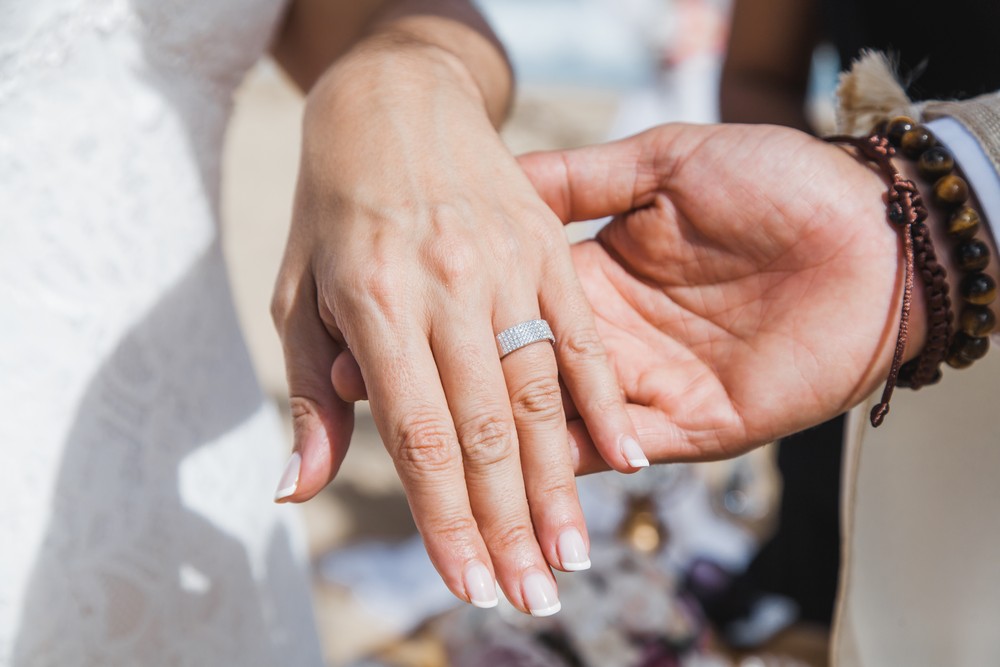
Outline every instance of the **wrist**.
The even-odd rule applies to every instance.
[[[951,307],[951,328],[953,332],[961,331],[960,319],[965,303],[961,293],[961,281],[968,272],[961,269],[956,259],[956,240],[948,235],[949,216],[953,211],[935,203],[932,184],[922,178],[914,162],[898,155],[891,161],[902,177],[913,182],[917,187],[927,211],[926,225],[937,261],[945,271]],[[868,173],[867,182],[868,188],[861,191],[867,200],[876,201],[874,193],[878,193],[878,205],[872,204],[870,217],[882,223],[872,234],[883,241],[891,234],[900,287],[892,301],[891,318],[898,318],[902,294],[902,267],[905,261],[903,245],[898,234],[886,219],[885,178],[874,170],[858,163]],[[918,357],[927,343],[929,316],[927,288],[919,277],[914,275],[907,339],[902,359],[905,363]],[[997,257],[995,241],[981,222],[981,230],[976,237],[987,245],[991,258]],[[992,258],[984,271],[1000,285],[1000,263]],[[995,302],[988,306],[1000,322],[1000,315]],[[978,210],[974,197],[970,195],[969,204]],[[881,355],[888,358],[891,352]]]
[[[385,204],[387,175],[404,172],[409,178],[394,181],[394,193],[410,192],[403,198],[429,200],[463,179],[459,172],[479,163],[495,165],[505,157],[514,164],[487,113],[482,97],[455,56],[423,43],[400,42],[381,35],[368,41],[331,68],[308,95],[303,122],[303,147],[300,181],[325,193],[338,193],[343,200],[367,201],[372,205]]]
[[[306,97],[306,113],[342,107],[344,112],[356,109],[358,117],[370,113],[372,105],[391,101],[394,108],[410,106],[434,96],[448,95],[463,103],[485,110],[485,103],[482,92],[457,56],[437,46],[419,41],[381,35],[370,38],[347,54],[328,69]]]
[[[845,216],[857,216],[864,231],[863,244],[872,251],[872,259],[883,268],[883,278],[874,288],[870,298],[876,298],[886,306],[886,327],[874,361],[875,377],[884,377],[892,362],[900,321],[904,290],[903,268],[906,261],[902,237],[899,231],[887,218],[887,177],[871,165],[847,151],[842,151],[850,158],[846,163],[853,173],[850,177],[852,197],[850,207],[845,210]],[[927,297],[923,283],[914,272],[906,341],[902,361],[906,362],[918,357],[927,342],[928,324]],[[905,160],[894,160],[894,165],[907,179],[915,179],[916,172],[909,174]],[[927,225],[932,228],[941,226],[932,217],[939,214],[930,210]],[[935,249],[944,248],[935,237]]]
[[[832,143],[851,145],[862,163],[871,166],[889,186],[884,197],[884,217],[898,237],[896,253],[885,252],[879,256],[893,259],[905,269],[900,320],[890,368],[880,402],[871,411],[871,424],[879,427],[888,412],[892,391],[897,384],[917,389],[941,379],[941,364],[964,369],[989,351],[989,335],[996,323],[997,263],[989,261],[997,253],[987,242],[976,239],[981,223],[979,214],[969,206],[971,192],[963,179],[953,172],[955,165],[949,153],[936,145],[933,135],[902,116],[864,138],[838,134],[826,140]],[[869,209],[874,201],[871,190],[858,189],[854,192]],[[919,160],[918,166],[896,158],[900,154]],[[918,174],[934,184],[920,190]],[[875,185],[870,177],[860,183],[869,189]],[[898,290],[888,303],[899,304]],[[874,214],[864,216],[864,220],[874,219]],[[875,357],[878,366],[882,353]]]
[[[949,286],[944,268],[939,262],[927,222],[928,213],[916,183],[901,172],[892,157],[900,144],[882,134],[874,133],[866,137],[839,135],[828,138],[831,143],[847,144],[853,147],[859,160],[873,167],[888,185],[884,198],[886,221],[898,237],[897,244],[901,249],[890,255],[903,270],[897,272],[902,278],[902,300],[897,333],[887,376],[880,400],[871,410],[870,421],[873,427],[880,426],[888,413],[894,388],[898,385],[916,389],[938,382],[941,376],[940,367],[948,355],[952,340]],[[899,293],[895,290],[889,304],[898,303]]]
[[[356,120],[393,110],[427,108],[437,114],[454,110],[483,116],[495,128],[502,121],[509,103],[513,79],[501,53],[492,50],[493,61],[469,45],[464,51],[451,49],[432,39],[394,27],[370,36],[328,68],[306,97],[306,119],[312,116],[326,117],[333,111],[339,118],[352,113]]]

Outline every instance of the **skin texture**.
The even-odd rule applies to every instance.
[[[516,607],[529,612],[529,580],[551,588],[546,600],[554,603],[555,585],[549,567],[569,569],[557,546],[566,530],[577,530],[586,545],[586,530],[576,493],[572,457],[557,373],[561,376],[599,451],[613,469],[633,471],[621,449],[621,437],[635,434],[565,242],[560,221],[542,201],[498,137],[495,127],[509,104],[511,77],[505,58],[483,22],[468,1],[332,3],[307,0],[292,6],[273,51],[299,85],[308,90],[302,155],[291,230],[271,310],[285,350],[296,450],[304,462],[292,488],[279,501],[305,502],[332,480],[345,456],[353,426],[353,407],[332,389],[345,349],[351,348],[351,364],[367,388],[375,421],[398,471],[429,555],[455,595],[470,602],[469,567],[483,565]],[[557,333],[557,345],[533,344],[499,361],[494,335],[500,330],[541,315]]]
[[[842,149],[793,130],[769,126],[662,126],[613,145],[526,156],[520,161],[545,199],[565,222],[616,215],[595,241],[574,246],[574,264],[598,318],[598,325],[648,452],[654,461],[708,460],[737,455],[763,443],[823,421],[855,405],[884,383],[894,349],[902,292],[900,241],[885,219],[884,181]],[[916,288],[910,322],[911,332],[904,359],[913,358],[923,346],[926,323],[922,289]],[[936,207],[928,220],[940,259],[953,277],[957,273]],[[603,468],[588,444],[586,430],[572,428],[579,450],[578,473]],[[916,178],[908,161],[896,161],[906,177]]]
[[[569,151],[531,154],[519,161],[544,199],[564,222],[615,215],[596,240],[573,246],[573,260],[644,445],[654,462],[710,460],[735,456],[761,444],[821,422],[857,404],[884,383],[895,345],[902,291],[900,242],[885,219],[885,184],[879,176],[842,149],[785,127],[736,125],[700,126],[665,125],[617,143]],[[604,469],[586,430],[569,405],[578,474]],[[923,346],[925,322],[922,290],[915,290],[906,360]],[[341,392],[358,398],[363,392],[358,374],[343,373]]]

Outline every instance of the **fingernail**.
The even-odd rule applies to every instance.
[[[626,459],[631,466],[637,468],[649,467],[650,463],[635,438],[625,434],[621,439],[621,450]]]
[[[275,502],[279,502],[296,493],[301,465],[301,455],[297,452],[293,452],[287,462],[277,487],[274,498]]]
[[[466,568],[464,576],[466,591],[472,605],[479,608],[492,608],[498,606],[498,597],[496,591],[496,584],[488,569],[483,563],[475,561]]]
[[[561,564],[565,571],[578,571],[590,569],[591,564],[582,535],[578,529],[572,527],[562,532],[559,536],[557,543],[557,549]]]
[[[538,572],[531,572],[523,578],[523,591],[526,604],[532,616],[537,617],[545,617],[555,614],[562,608],[555,588],[551,581],[544,575]]]

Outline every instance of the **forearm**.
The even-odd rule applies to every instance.
[[[804,105],[812,54],[817,40],[818,24],[814,0],[736,0],[733,6],[730,36],[720,84],[720,109],[723,122],[779,124],[809,132]]]
[[[811,132],[805,109],[804,98],[804,88],[774,83],[744,73],[724,72],[720,86],[720,112],[723,122],[758,124],[762,123],[782,125],[807,132]]]
[[[509,110],[513,88],[513,75],[504,49],[488,25],[471,3],[465,0],[412,0],[394,4],[380,19],[374,28],[372,48],[381,49],[383,53],[401,53],[448,63],[455,71],[459,83],[474,87],[470,91],[479,95],[493,124],[500,125]],[[379,39],[385,39],[384,43],[379,46]]]

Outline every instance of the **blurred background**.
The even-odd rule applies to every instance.
[[[621,665],[826,665],[826,629],[796,625],[794,609],[778,604],[767,607],[764,634],[770,641],[723,647],[707,629],[702,601],[747,563],[773,524],[778,486],[769,446],[732,463],[666,466],[628,477],[597,475],[579,481],[593,541],[593,572],[560,579],[563,611],[551,620],[533,621],[506,610],[483,611],[466,608],[450,595],[425,557],[397,477],[363,403],[352,448],[338,478],[325,492],[302,508],[310,535],[316,612],[328,665],[538,665],[602,667]],[[481,0],[480,4],[508,48],[519,80],[517,102],[502,134],[513,152],[577,146],[622,137],[663,121],[717,122],[718,79],[727,35],[728,0]],[[225,155],[224,209],[225,243],[239,311],[263,386],[285,414],[286,391],[280,346],[267,310],[287,231],[297,167],[302,100],[270,61],[257,65],[239,91]],[[815,124],[828,127],[832,121],[831,95],[839,63],[822,50],[813,65],[811,113]],[[601,222],[573,226],[568,232],[573,241],[591,235]]]

